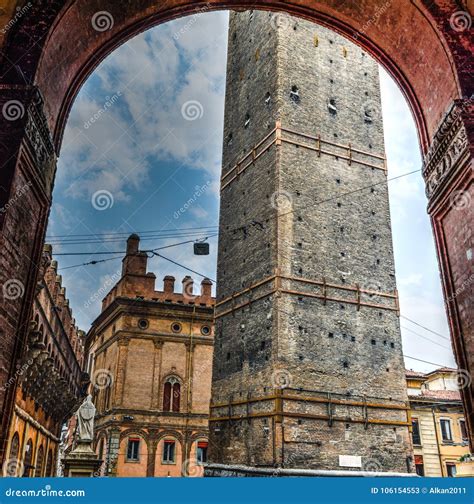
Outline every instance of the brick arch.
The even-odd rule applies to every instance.
[[[156,445],[157,447],[160,442],[160,441],[167,437],[173,437],[177,441],[183,446],[184,439],[183,438],[182,434],[178,431],[170,429],[168,429],[158,433],[156,437]]]
[[[18,188],[32,181],[28,204],[21,215],[12,210],[0,214],[0,250],[9,250],[15,241],[15,230],[22,229],[25,238],[21,249],[9,257],[3,254],[1,268],[5,273],[1,280],[17,277],[25,286],[25,296],[5,303],[6,318],[0,321],[0,331],[5,341],[5,351],[0,358],[0,387],[13,376],[16,364],[24,353],[27,322],[30,318],[38,269],[51,199],[56,157],[60,150],[63,133],[69,111],[80,87],[98,64],[117,47],[134,35],[155,25],[189,14],[218,9],[258,8],[284,11],[322,24],[349,38],[379,61],[395,79],[408,101],[414,115],[421,147],[425,157],[424,175],[427,182],[431,216],[458,365],[472,375],[474,366],[473,308],[466,295],[465,274],[472,267],[466,251],[473,249],[472,241],[463,230],[463,222],[469,222],[471,207],[464,211],[452,211],[451,198],[458,190],[474,195],[471,169],[474,133],[472,93],[472,43],[469,30],[455,30],[450,19],[455,12],[468,9],[466,0],[417,0],[393,2],[382,12],[380,0],[362,0],[358,2],[341,2],[337,0],[174,0],[159,2],[152,0],[131,0],[125,3],[112,0],[102,0],[99,7],[113,19],[111,29],[96,31],[91,22],[99,4],[92,0],[40,0],[28,3],[29,7],[17,19],[15,14],[27,4],[22,0],[7,0],[0,17],[3,26],[14,20],[6,33],[0,33],[0,108],[9,100],[19,101],[26,109],[24,120],[12,122],[0,117],[0,158],[3,162],[0,178],[0,207],[4,207]],[[7,432],[13,409],[14,386],[0,392],[1,409],[7,412],[3,417],[0,432]],[[474,432],[473,386],[462,390],[470,431]],[[0,437],[0,459],[5,454],[6,436]],[[34,117],[34,136],[27,126],[26,118]]]
[[[5,52],[8,79],[38,85],[44,95],[46,112],[57,150],[59,150],[66,120],[73,101],[80,87],[98,64],[117,47],[133,36],[155,25],[186,15],[218,9],[259,8],[269,10],[280,10],[315,21],[332,29],[349,38],[375,57],[392,75],[403,91],[413,111],[417,125],[422,149],[426,152],[429,140],[452,99],[470,95],[469,72],[465,64],[469,57],[469,33],[453,30],[449,24],[450,16],[459,9],[459,3],[453,0],[446,2],[419,1],[415,2],[392,2],[385,10],[378,0],[342,3],[335,0],[316,1],[310,0],[281,2],[264,0],[217,0],[199,1],[173,0],[165,4],[151,1],[131,1],[125,6],[113,0],[104,0],[100,5],[100,12],[106,12],[103,19],[111,25],[110,29],[98,31],[93,28],[93,19],[98,12],[97,3],[90,0],[70,0],[66,2],[49,2],[48,10],[38,2],[8,31]],[[28,31],[39,38],[34,48],[29,47],[29,58],[22,63],[21,75],[17,66],[8,65],[8,61],[17,61],[31,40],[23,34]],[[443,82],[434,98],[431,82]],[[38,26],[40,19],[45,25]]]
[[[120,433],[120,437],[119,439],[120,443],[126,438],[130,436],[138,436],[142,438],[145,442],[147,446],[148,450],[150,450],[150,438],[147,432],[140,429],[138,429],[130,428],[125,430]]]

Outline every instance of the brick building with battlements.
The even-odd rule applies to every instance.
[[[44,477],[55,476],[62,425],[70,418],[87,389],[88,377],[83,374],[83,364],[85,333],[76,326],[66,293],[66,289],[62,284],[62,278],[58,273],[58,263],[52,259],[52,246],[45,245],[42,256],[41,273],[37,285],[27,347],[23,361],[17,368],[16,381],[6,385],[15,387],[15,400],[13,417],[8,430],[7,457],[3,465],[3,476]]]
[[[147,270],[147,253],[139,251],[139,236],[131,235],[127,241],[127,250],[120,279],[103,300],[102,311],[93,323],[87,337],[88,367],[91,376],[93,400],[97,408],[95,431],[95,446],[100,459],[105,460],[100,471],[103,476],[198,476],[202,474],[201,462],[207,461],[208,433],[208,419],[211,385],[214,299],[211,292],[212,282],[205,278],[201,283],[200,295],[193,295],[193,279],[188,276],[182,280],[182,292],[175,292],[175,277],[165,276],[163,292],[155,290],[155,275]]]

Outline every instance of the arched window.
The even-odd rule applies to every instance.
[[[23,477],[30,477],[30,473],[32,468],[33,468],[32,464],[33,456],[33,443],[31,438],[30,438],[27,443],[26,445],[24,461],[24,472]]]
[[[180,384],[177,378],[173,377],[169,377],[166,381],[164,385],[163,406],[163,411],[167,411],[180,412]]]
[[[43,446],[40,446],[37,457],[35,471],[35,477],[41,477],[42,475],[44,456],[44,450]]]
[[[15,432],[10,445],[9,461],[6,465],[6,476],[10,477],[14,477],[18,475],[17,473],[18,469],[21,465],[19,462],[19,436],[17,432]]]
[[[51,477],[54,475],[53,472],[53,453],[51,448],[48,452],[45,476],[47,477]]]

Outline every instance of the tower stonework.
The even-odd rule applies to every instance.
[[[412,458],[390,221],[378,67],[375,61],[346,39],[318,25],[281,14],[249,11],[230,15],[221,199],[215,340],[210,431],[210,463],[217,464],[291,468],[411,472]]]

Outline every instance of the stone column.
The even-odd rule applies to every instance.
[[[454,100],[440,124],[424,161],[423,175],[426,182],[426,193],[429,199],[428,211],[430,215],[435,238],[446,306],[455,356],[459,368],[458,381],[464,405],[467,425],[470,433],[471,450],[474,450],[473,442],[474,434],[474,389],[473,385],[474,365],[474,244],[473,233],[474,211],[473,161],[474,139],[474,103],[472,99]]]
[[[155,349],[154,354],[154,363],[153,376],[151,404],[151,409],[159,409],[160,405],[160,389],[161,375],[162,353],[163,341],[154,341],[154,345]]]
[[[11,378],[15,379],[15,366],[24,352],[31,310],[51,201],[52,186],[56,168],[56,155],[43,108],[43,101],[40,91],[35,86],[0,84],[0,300],[0,409],[4,412],[0,429],[0,460],[2,460],[6,444],[6,436],[13,409],[15,386],[4,387]]]

